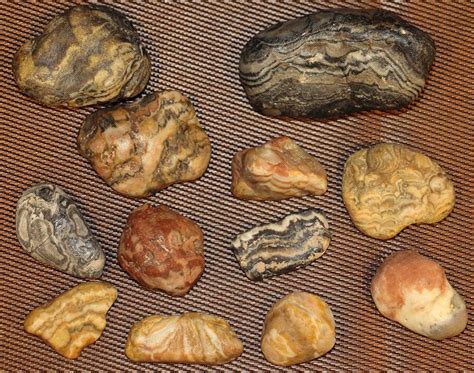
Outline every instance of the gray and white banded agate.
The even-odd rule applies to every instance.
[[[66,193],[57,186],[49,184],[39,184],[25,191],[17,203],[16,218],[16,230],[18,239],[22,247],[33,257],[42,263],[74,276],[82,278],[97,278],[101,276],[105,261],[105,256],[98,242],[92,235],[77,207]]]

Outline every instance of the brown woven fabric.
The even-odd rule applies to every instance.
[[[473,36],[474,6],[469,2],[354,2],[354,7],[379,7],[394,11],[431,34],[437,45],[436,58],[425,89],[420,98],[406,110],[387,113],[362,113],[335,120],[283,120],[264,117],[252,111],[239,82],[238,65],[240,49],[254,33],[277,21],[299,16],[321,8],[347,6],[351,3],[321,0],[309,4],[281,3],[116,3],[115,7],[124,12],[136,26],[153,61],[152,77],[145,92],[168,88],[178,89],[190,97],[212,142],[213,152],[208,170],[198,182],[172,186],[146,200],[155,204],[164,203],[198,222],[205,233],[206,269],[201,279],[186,297],[176,298],[143,289],[119,268],[116,256],[121,231],[131,210],[146,201],[123,198],[102,182],[76,148],[76,137],[82,121],[91,108],[77,110],[47,108],[33,102],[19,92],[12,78],[11,63],[13,55],[24,41],[39,33],[53,16],[72,4],[64,3],[0,2],[0,13],[0,370],[14,371],[32,369],[117,370],[158,369],[179,371],[228,370],[278,371],[276,367],[266,362],[260,350],[260,336],[266,312],[277,299],[294,290],[305,290],[320,295],[330,304],[336,318],[337,340],[334,350],[318,360],[290,368],[299,371],[330,369],[462,369],[473,371],[473,214],[473,84]],[[27,312],[82,281],[41,265],[23,251],[15,236],[15,204],[25,188],[39,182],[53,182],[73,197],[106,252],[107,260],[102,280],[114,283],[120,295],[109,313],[107,326],[101,338],[85,350],[77,361],[68,361],[54,352],[41,340],[24,332],[23,321]],[[345,159],[355,150],[381,140],[406,144],[432,157],[448,172],[454,181],[457,197],[455,209],[447,219],[437,224],[409,227],[394,239],[384,242],[364,236],[352,224],[341,199],[341,175]],[[452,284],[466,300],[471,320],[463,335],[439,343],[419,336],[378,314],[370,295],[369,282],[384,257],[401,248],[415,248],[443,265]],[[203,311],[223,317],[230,322],[245,344],[244,353],[239,359],[223,367],[209,368],[201,366],[134,364],[125,357],[124,348],[130,325],[148,315],[157,313],[172,314],[186,311]],[[230,249],[230,241],[238,233],[254,225],[276,220],[289,213],[305,207],[321,207],[326,211],[333,231],[333,240],[326,254],[306,268],[259,283],[249,281],[240,269]],[[319,159],[328,171],[329,191],[324,196],[299,198],[278,202],[237,201],[230,193],[232,155],[240,149],[256,145],[282,134],[290,136]]]

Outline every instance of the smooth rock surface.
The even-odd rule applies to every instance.
[[[351,155],[346,162],[342,182],[342,194],[345,205],[353,222],[357,228],[369,236],[380,239],[388,239],[395,236],[408,225],[424,223],[432,224],[443,220],[453,209],[455,201],[455,194],[453,184],[446,173],[437,163],[421,153],[414,151],[403,145],[388,143],[382,143],[358,151]]]
[[[450,284],[442,267],[433,260],[420,254],[413,250],[402,250],[387,257],[377,271],[372,281],[371,288],[372,297],[380,313],[390,319],[398,322],[409,329],[417,333],[436,340],[440,340],[458,335],[466,328],[468,317],[465,301]]]
[[[324,212],[318,209],[309,209],[298,213],[288,215],[280,221],[256,227],[237,236],[232,244],[235,255],[241,267],[250,280],[259,280],[291,271],[310,263],[324,254],[330,243],[331,233]]]
[[[254,200],[278,200],[307,195],[323,195],[327,189],[327,178],[325,170],[320,163],[292,140],[285,136],[273,139],[262,146],[242,150],[234,156],[232,164],[232,193],[236,198]]]
[[[367,110],[377,109],[381,110],[396,109],[406,106],[416,98],[423,88],[435,54],[435,45],[430,36],[391,12],[383,10],[330,9],[273,25],[252,38],[243,49],[240,61],[240,77],[250,103],[255,110],[265,115],[278,116],[326,118]]]
[[[130,331],[125,350],[128,358],[134,361],[142,362],[177,363],[215,365],[224,364],[240,356],[243,350],[243,345],[230,325],[223,319],[216,316],[194,312],[190,312],[177,316],[166,316],[156,315],[147,317],[134,325]]]
[[[106,314],[117,297],[117,290],[109,283],[91,281],[80,284],[65,292],[46,304],[36,308],[29,313],[24,323],[25,331],[40,337],[46,342],[57,352],[66,358],[75,359],[79,357],[83,348],[95,342],[101,335],[106,325]]]
[[[177,91],[164,91],[151,94],[133,103],[99,110],[89,115],[85,120],[78,136],[79,152],[90,161],[94,169],[105,182],[118,192],[130,197],[144,197],[175,183],[195,180],[204,174],[210,160],[211,146],[207,135],[199,123],[193,106],[187,98]]]
[[[39,184],[25,191],[17,203],[16,216],[16,229],[18,240],[27,253],[39,261],[45,264],[77,277],[86,278],[97,278],[101,276],[105,261],[105,256],[98,242],[92,235],[77,207],[61,188],[50,184]]]
[[[273,364],[283,366],[288,366],[309,361],[322,356],[332,349],[335,344],[335,324],[333,315],[330,308],[324,300],[314,294],[298,291],[285,296],[273,305],[266,317],[262,337],[261,348],[266,359]]]
[[[138,95],[145,87],[149,79],[151,66],[150,60],[134,28],[124,15],[112,8],[100,5],[80,5],[72,7],[50,21],[41,35],[24,43],[15,56],[13,62],[14,77],[21,91],[35,100],[45,105],[77,107],[120,100]]]
[[[146,204],[131,212],[121,238],[118,254],[119,263],[128,274],[143,286],[150,289],[158,289],[175,296],[181,296],[187,293],[198,280],[204,269],[203,233],[199,226],[191,220],[162,205],[156,208]]]

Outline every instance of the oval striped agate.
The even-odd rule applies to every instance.
[[[331,239],[331,234],[327,220],[323,211],[318,209],[310,209],[297,213],[288,215],[280,221],[257,227],[237,236],[232,243],[234,252],[239,263],[248,278],[252,280],[259,280],[291,271],[310,263],[324,254],[328,247]]]
[[[355,112],[375,109],[384,110],[401,108],[412,102],[422,90],[435,55],[435,45],[430,36],[391,12],[376,9],[368,10],[334,9],[319,12],[274,25],[250,39],[242,51],[240,62],[240,78],[252,108],[264,115],[298,117],[333,117]]]

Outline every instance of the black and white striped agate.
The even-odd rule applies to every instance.
[[[257,111],[265,115],[274,116],[326,118],[362,111],[377,109],[382,110],[397,109],[408,105],[417,97],[423,88],[435,55],[435,44],[429,35],[391,12],[377,9],[364,10],[342,9],[333,9],[321,11],[299,18],[276,24],[250,39],[241,53],[240,66],[241,81],[251,105]]]
[[[66,193],[58,187],[50,184],[39,184],[29,189],[22,195],[17,204],[16,217],[16,230],[18,239],[23,248],[33,257],[42,263],[74,276],[82,278],[97,278],[101,276],[105,261],[105,256],[98,242],[92,235],[77,207]]]
[[[259,280],[291,271],[310,263],[324,254],[330,244],[331,236],[327,220],[323,211],[318,209],[309,209],[304,211],[286,216],[283,220],[254,228],[237,236],[232,243],[234,252],[239,263],[248,278],[252,280]]]

